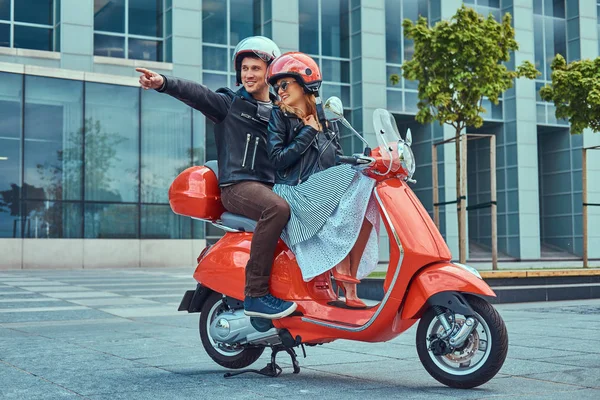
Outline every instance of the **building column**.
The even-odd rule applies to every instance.
[[[362,121],[362,127],[356,126],[357,130],[362,130],[365,139],[373,146],[378,146],[373,126],[373,115],[375,110],[379,108],[387,109],[386,85],[387,79],[386,73],[385,4],[385,0],[362,0],[360,12],[360,37],[352,40],[360,40],[360,46],[353,46],[352,58],[359,56],[361,89],[353,90],[353,94],[362,93]],[[380,263],[389,262],[389,238],[384,228],[380,232]],[[360,54],[354,54],[360,49]]]
[[[531,156],[538,153],[537,136],[536,101],[535,81],[523,78],[515,80],[515,100],[506,102],[505,115],[509,114],[514,115],[514,122],[505,124],[504,147],[504,152],[506,171],[506,210],[507,214],[506,227],[507,240],[506,249],[509,255],[523,259],[537,259],[541,258],[538,159]],[[516,38],[520,48],[514,54],[514,65],[519,65],[526,60],[534,63],[535,58],[534,49],[535,40],[533,26],[533,2],[520,2],[514,4],[512,11]],[[515,196],[510,190],[513,161],[516,167],[517,179],[516,204],[514,204]],[[507,109],[514,106],[512,110]]]
[[[439,185],[444,187],[445,199],[440,198],[440,202],[455,200],[456,196],[456,152],[454,144],[445,144],[438,150],[440,157],[443,153],[444,164],[443,175],[439,177]],[[444,213],[440,212],[440,218],[445,218],[445,239],[455,261],[459,259],[459,242],[458,215],[456,203],[443,206]],[[463,3],[461,0],[445,0],[441,2],[441,20],[448,20],[454,16]],[[456,132],[454,128],[444,123],[443,128],[443,139],[445,140],[456,136]],[[468,257],[468,234],[467,232],[467,259]],[[432,123],[437,124],[437,122]]]
[[[191,0],[173,0],[172,17],[172,51],[173,75],[182,78],[198,82],[202,82],[202,2]]]
[[[594,59],[599,56],[599,40],[597,30],[597,26],[600,21],[597,20],[596,4],[596,0],[580,0],[579,5],[579,20],[581,51],[581,59]],[[600,203],[600,187],[596,184],[600,178],[600,150],[588,150],[587,155],[587,173],[588,203]],[[588,257],[591,259],[600,258],[600,207],[588,207]],[[590,129],[586,129],[583,134],[583,147],[600,146],[600,133],[595,133]]]
[[[60,3],[60,23],[59,27],[60,33],[61,68],[83,71],[93,71],[94,35],[94,0],[62,0]]]
[[[272,1],[272,38],[276,39],[277,44],[283,53],[293,51],[298,51],[299,47],[299,0],[289,0],[285,1],[267,0],[268,1]]]

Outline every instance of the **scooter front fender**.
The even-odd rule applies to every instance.
[[[446,292],[451,292],[466,293],[484,296],[497,297],[492,289],[479,277],[465,268],[449,262],[432,264],[419,271],[411,283],[407,292],[402,310],[401,319],[419,319],[425,309],[426,304],[431,297],[439,293]]]

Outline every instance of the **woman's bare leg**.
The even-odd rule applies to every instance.
[[[349,275],[356,278],[362,255],[368,242],[371,231],[373,227],[371,223],[365,218],[356,242],[349,254]],[[357,291],[357,284],[343,283],[346,290],[346,298],[352,300],[358,300]]]

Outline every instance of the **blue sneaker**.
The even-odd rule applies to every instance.
[[[244,303],[244,313],[249,316],[256,317],[260,317],[268,319],[277,319],[285,317],[289,315],[295,311],[297,307],[297,303],[285,301],[275,297],[270,294],[260,297],[252,297],[246,296]]]

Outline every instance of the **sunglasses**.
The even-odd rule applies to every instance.
[[[273,90],[274,88],[275,93],[279,93],[279,91],[281,88],[284,92],[288,90],[289,85],[294,83],[294,81],[284,81],[279,84],[273,85]]]

